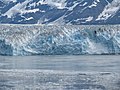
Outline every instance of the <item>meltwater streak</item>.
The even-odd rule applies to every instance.
[[[60,55],[64,54],[71,55],[90,54],[119,54],[120,52],[120,25],[79,25],[81,26],[73,25],[67,25],[63,26],[55,25],[0,25],[0,54],[3,55]]]

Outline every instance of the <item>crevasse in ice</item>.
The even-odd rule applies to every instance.
[[[120,52],[120,29],[119,31],[120,25],[78,25],[80,26],[74,25],[67,25],[63,26],[55,25],[0,25],[0,54],[3,55],[59,55],[66,54],[70,55],[89,54],[119,54]]]

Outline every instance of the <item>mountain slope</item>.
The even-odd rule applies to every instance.
[[[0,23],[20,24],[120,24],[120,1],[118,0],[0,0]]]

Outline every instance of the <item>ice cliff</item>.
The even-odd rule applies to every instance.
[[[58,55],[67,54],[71,55],[88,54],[119,54],[120,52],[120,25],[76,25],[67,25],[63,26],[55,25],[2,25],[1,23],[0,28],[0,54],[3,55]]]

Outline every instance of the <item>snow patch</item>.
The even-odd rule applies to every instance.
[[[68,10],[71,11],[80,3],[75,3],[72,7],[68,7]]]
[[[18,1],[16,0],[0,0],[1,1],[5,3],[14,2],[14,3]]]
[[[84,2],[84,4],[78,6],[83,6],[87,5],[88,2]]]
[[[30,20],[35,18],[31,17],[30,18],[26,18],[26,20]]]
[[[110,4],[109,4],[105,7],[103,11],[98,17],[96,20],[96,21],[101,20],[106,20],[111,17],[115,15],[115,13],[117,13],[120,9],[120,1],[116,0],[115,0]]]
[[[93,17],[89,16],[90,17],[86,18],[86,22],[89,22],[93,20]]]
[[[59,9],[64,9],[66,5],[65,1],[67,0],[40,0],[37,4],[37,5],[42,4],[40,5],[45,4],[46,4],[57,7]]]
[[[29,10],[25,10],[21,11],[21,14],[30,13],[34,13],[40,10],[36,8],[36,9]]]
[[[16,4],[15,6],[10,9],[5,13],[2,15],[6,16],[7,14],[8,18],[11,18],[18,13],[20,13],[26,10],[25,9],[26,5],[32,0],[26,0],[25,2]]]
[[[90,8],[98,6],[97,5],[100,1],[101,0],[96,0],[92,3],[93,4],[88,7]]]
[[[89,22],[93,20],[93,18],[94,17],[90,16],[86,18],[82,18],[74,20],[75,22],[80,21],[84,21]],[[84,23],[86,22],[81,22]]]

